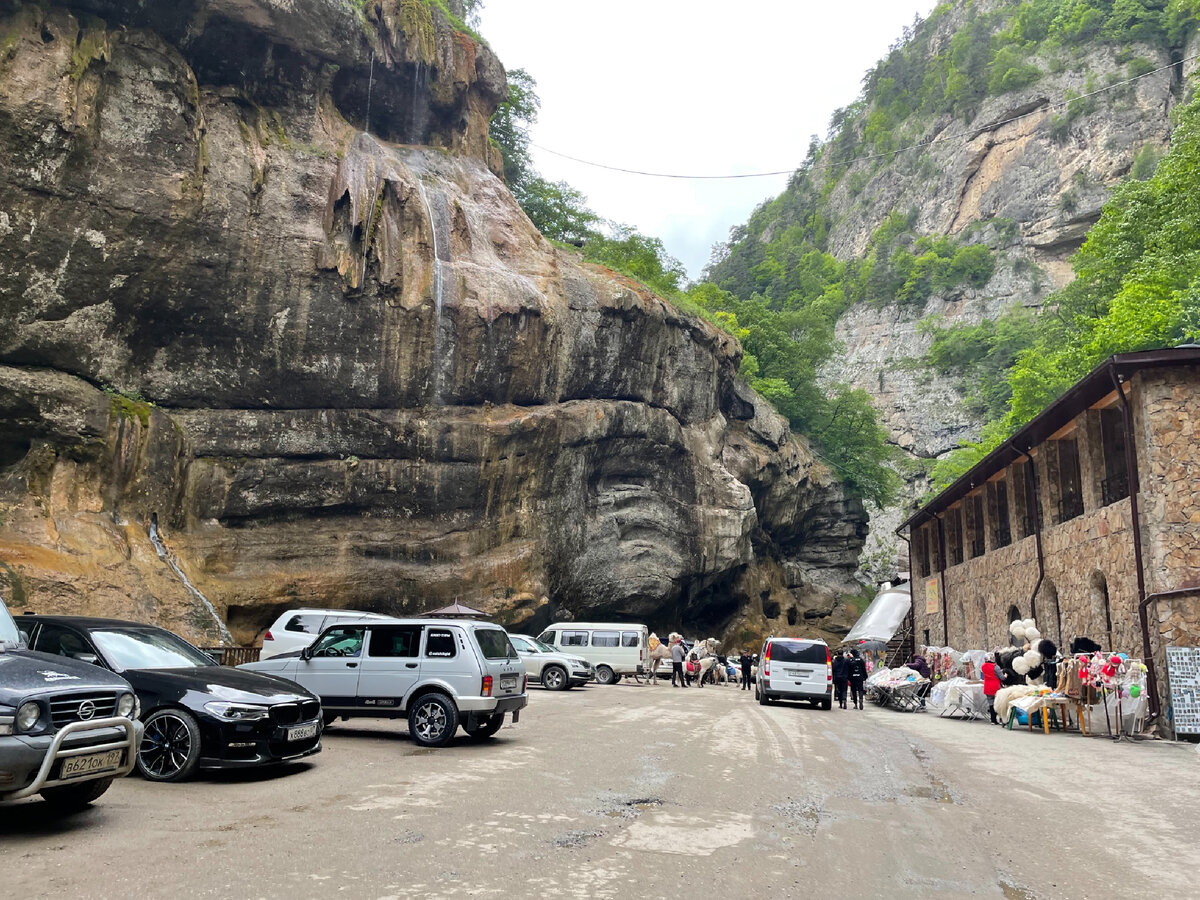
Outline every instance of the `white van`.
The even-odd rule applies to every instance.
[[[595,666],[597,684],[614,684],[624,675],[642,674],[649,666],[648,629],[645,625],[625,623],[592,623],[564,622],[551,625],[537,639],[567,653],[584,658]]]
[[[806,700],[825,710],[832,709],[832,659],[830,649],[823,640],[773,637],[765,639],[760,655],[755,692],[756,699],[762,706],[777,699]]]

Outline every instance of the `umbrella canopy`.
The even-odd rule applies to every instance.
[[[451,605],[423,614],[428,617],[452,617],[475,618],[490,618],[487,614],[481,611],[456,602]]]

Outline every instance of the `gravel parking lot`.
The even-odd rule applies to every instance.
[[[521,721],[479,745],[462,736],[442,751],[415,748],[402,724],[356,720],[330,729],[321,754],[280,771],[207,775],[183,785],[154,785],[132,777],[118,783],[88,811],[66,819],[48,817],[36,799],[0,809],[0,843],[6,896],[144,897],[314,897],[345,893],[374,898],[432,896],[653,897],[830,893],[867,896],[1099,897],[1146,887],[1161,896],[1196,896],[1194,835],[1190,813],[1200,802],[1199,756],[1192,745],[1115,743],[1071,735],[1007,732],[989,725],[874,709],[821,711],[785,703],[762,708],[732,686],[682,690],[625,683],[552,694],[535,687]]]

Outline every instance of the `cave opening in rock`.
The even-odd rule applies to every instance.
[[[32,448],[32,442],[30,438],[20,435],[5,435],[0,437],[0,469],[7,468],[15,465],[23,460]]]
[[[760,596],[764,616],[769,620],[773,620],[779,618],[781,611],[781,606],[779,602],[771,599],[770,591],[763,591]]]
[[[787,621],[789,626],[793,626],[797,625],[798,615],[797,609],[794,605],[788,608],[786,615]]]
[[[392,143],[429,145],[434,134],[446,131],[446,124],[432,104],[429,87],[430,69],[427,65],[405,64],[394,71],[376,63],[368,67],[340,69],[333,78],[332,95],[337,109],[350,124]]]

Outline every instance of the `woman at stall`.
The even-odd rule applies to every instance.
[[[981,667],[984,692],[987,702],[992,724],[1000,724],[995,711],[995,697],[1001,686],[996,670],[995,656],[992,652],[985,655],[985,661]]]

